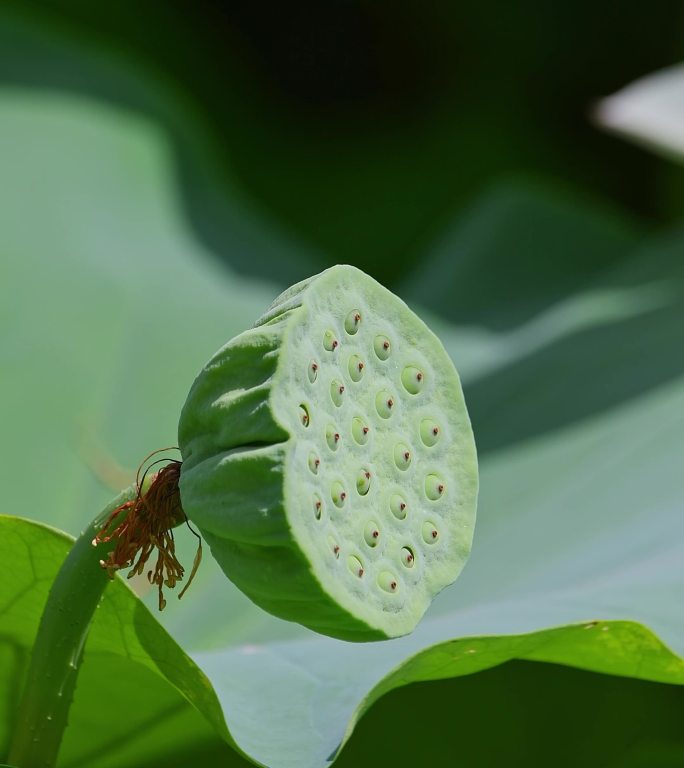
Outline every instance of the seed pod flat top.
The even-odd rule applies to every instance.
[[[402,635],[414,628],[435,595],[458,576],[469,554],[474,528],[478,478],[474,440],[457,373],[440,341],[402,301],[357,268],[341,264],[284,291],[253,328],[234,338],[212,357],[194,383],[180,418],[179,441],[183,458],[180,487],[183,509],[201,530],[223,570],[255,602],[276,615],[339,638],[367,641]]]

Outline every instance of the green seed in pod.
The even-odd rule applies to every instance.
[[[402,301],[357,268],[341,264],[286,290],[251,328],[230,341],[213,356],[195,380],[181,414],[179,427],[181,503],[188,518],[198,527],[227,576],[256,603],[277,616],[341,639],[364,641],[400,636],[412,631],[436,594],[457,578],[469,554],[474,529],[478,480],[476,450],[458,375],[440,341]]]

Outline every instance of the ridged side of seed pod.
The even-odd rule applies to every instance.
[[[186,473],[196,465],[219,452],[256,444],[269,444],[282,442],[288,438],[288,433],[274,420],[269,403],[271,383],[277,364],[284,323],[274,323],[268,327],[248,330],[234,338],[213,355],[193,384],[182,411],[179,426],[179,439]]]
[[[304,300],[304,295],[309,286],[321,275],[315,275],[299,282],[291,286],[279,295],[258,319],[253,326],[257,327],[271,323],[287,313],[291,312],[301,306]]]

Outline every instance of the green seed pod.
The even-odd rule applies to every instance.
[[[402,301],[355,267],[336,266],[285,291],[255,325],[218,350],[197,377],[181,414],[178,439],[182,455],[180,490],[184,512],[199,528],[225,574],[257,604],[276,615],[341,639],[364,641],[395,637],[412,631],[436,594],[458,576],[469,554],[474,528],[478,478],[474,441],[457,373],[439,340]]]

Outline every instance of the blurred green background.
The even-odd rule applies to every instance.
[[[644,74],[677,61],[683,51],[684,26],[681,3],[663,1],[649,6],[580,0],[564,5],[528,0],[516,4],[464,2],[320,2],[277,4],[207,1],[171,4],[93,3],[75,0],[36,2],[4,0],[0,52],[4,82],[83,93],[137,109],[159,120],[173,136],[179,180],[190,221],[218,258],[227,259],[239,270],[261,276],[267,270],[285,283],[334,262],[352,262],[391,286],[416,268],[416,262],[461,212],[502,179],[529,177],[560,193],[619,215],[630,213],[640,225],[669,222],[680,215],[681,171],[595,129],[589,118],[594,101]],[[271,263],[255,263],[246,252],[226,247],[225,186],[299,244],[296,260],[275,252]],[[580,279],[619,257],[609,252],[568,265],[552,254],[537,254],[544,275]],[[492,274],[482,293],[500,290],[500,275]],[[487,300],[484,295],[470,298],[474,304]]]
[[[681,298],[681,239],[667,252],[642,246],[659,233],[676,231],[684,212],[684,169],[598,130],[590,118],[594,102],[639,76],[678,61],[684,53],[684,6],[679,2],[624,4],[579,0],[566,4],[527,0],[518,3],[334,1],[284,4],[209,2],[158,4],[4,0],[0,12],[0,88],[3,93],[68,94],[122,107],[164,128],[173,154],[174,187],[189,227],[214,261],[279,288],[339,261],[357,265],[442,321],[508,334],[580,290],[677,279]],[[676,687],[607,677],[553,666],[516,662],[472,677],[411,686],[390,693],[367,714],[338,762],[340,766],[418,765],[667,767],[684,765],[684,692]],[[587,374],[582,334],[541,353],[534,352],[507,367],[506,383],[486,370],[467,394],[481,456],[624,403],[684,373],[684,357],[671,352],[681,335],[682,302],[636,323],[607,327],[591,338],[600,351]],[[143,766],[242,764],[227,747],[208,735],[191,755],[165,755]],[[571,392],[589,379],[594,383],[582,399],[553,403],[554,391]],[[529,360],[544,385],[530,395]],[[636,374],[620,349],[629,338],[629,357],[644,361]],[[519,405],[500,419],[501,401]],[[637,269],[631,265],[640,248],[644,255]],[[463,740],[451,737],[456,722]]]

